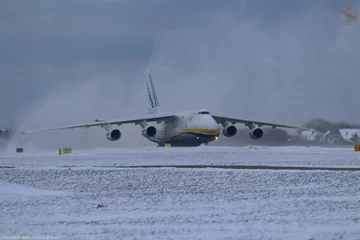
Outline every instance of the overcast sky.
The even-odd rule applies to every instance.
[[[146,76],[145,68],[151,68],[161,107],[164,111],[182,110],[192,108],[206,108],[213,112],[247,118],[289,124],[301,124],[312,117],[323,117],[337,121],[360,122],[360,112],[358,108],[360,100],[360,21],[347,27],[340,21],[339,12],[347,2],[336,0],[311,1],[265,0],[240,1],[190,0],[106,0],[32,1],[2,0],[0,4],[0,78],[1,84],[0,105],[2,112],[0,116],[0,125],[15,123],[24,128],[38,128],[86,122],[95,118],[119,118],[147,114],[147,102],[144,84]],[[105,142],[102,130],[86,130],[89,137],[101,136],[100,143]],[[359,1],[350,1],[356,10],[360,10]],[[136,127],[130,131],[135,134],[140,136],[140,129]]]

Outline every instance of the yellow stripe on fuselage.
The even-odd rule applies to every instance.
[[[175,133],[170,136],[173,136],[183,133],[189,132],[205,134],[210,135],[218,135],[219,133],[219,129],[212,129],[196,128],[189,128],[185,129],[181,131]]]

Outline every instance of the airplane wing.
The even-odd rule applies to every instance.
[[[251,126],[253,124],[260,126],[258,127],[265,126],[269,126],[273,128],[280,127],[284,128],[301,129],[308,129],[306,128],[288,125],[279,124],[266,122],[256,121],[246,119],[242,119],[233,117],[229,117],[214,115],[211,116],[215,119],[216,123],[220,123],[228,121],[228,122],[233,124],[238,123],[244,123],[246,127],[247,126]]]
[[[112,125],[120,125],[130,123],[138,124],[143,121],[150,122],[160,122],[171,119],[175,117],[177,117],[173,114],[158,114],[154,115],[151,115],[139,117],[135,117],[126,119],[108,120],[95,120],[95,122],[85,124],[73,125],[59,127],[43,129],[31,130],[27,131],[23,131],[20,133],[30,133],[42,131],[57,130],[69,129],[80,128],[88,128],[97,126]]]

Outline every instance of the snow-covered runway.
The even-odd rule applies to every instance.
[[[15,167],[0,169],[0,236],[51,236],[56,239],[138,239],[360,239],[360,172],[331,171],[263,170],[201,169],[153,168],[121,169],[110,166],[127,166],[165,164],[241,164],[309,166],[335,166],[360,167],[360,155],[349,148],[336,149],[293,147],[270,148],[254,147],[234,148],[215,147],[185,148],[99,149],[85,151],[75,151],[69,155],[58,156],[56,151],[48,152],[0,153],[0,165]]]

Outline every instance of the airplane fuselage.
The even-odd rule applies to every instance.
[[[148,140],[156,143],[160,146],[164,146],[166,144],[171,144],[171,146],[198,146],[201,144],[206,144],[217,139],[219,136],[220,130],[219,125],[209,113],[208,111],[204,110],[196,110],[192,111],[188,111],[180,112],[175,114],[177,117],[171,120],[161,122],[161,123],[150,124],[149,126],[153,126],[157,129],[156,135],[151,137],[145,136]]]

